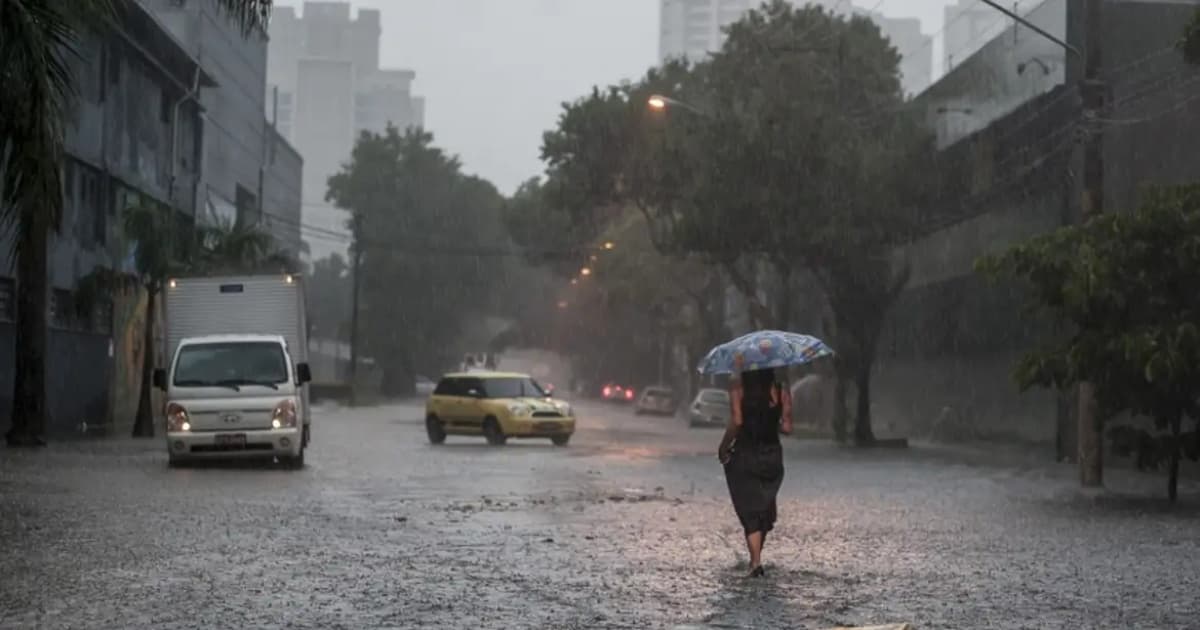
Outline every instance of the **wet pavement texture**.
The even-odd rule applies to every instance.
[[[425,441],[420,404],[353,410],[325,408],[315,415],[314,441],[303,471],[249,464],[169,470],[162,441],[118,440],[56,444],[42,451],[0,451],[0,627],[91,628],[814,628],[910,621],[918,628],[1194,628],[1200,626],[1200,492],[1186,483],[1180,508],[1166,508],[1160,478],[1112,472],[1107,493],[1086,495],[1077,489],[1072,468],[1048,464],[1040,453],[971,452],[930,447],[864,452],[820,442],[788,441],[779,525],[767,541],[765,579],[744,580],[744,545],[714,453],[720,431],[689,428],[677,419],[633,417],[626,408],[581,404],[580,431],[567,449],[532,440],[489,448],[482,439],[454,438],[436,448]]]

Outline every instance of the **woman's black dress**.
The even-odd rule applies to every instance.
[[[782,411],[782,403],[771,404],[770,396],[747,396],[742,401],[743,423],[736,437],[730,459],[724,466],[727,483],[736,513],[747,535],[757,531],[765,533],[772,530],[777,516],[776,499],[784,474],[779,429]]]

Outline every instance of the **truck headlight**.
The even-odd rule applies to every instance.
[[[189,432],[191,428],[189,415],[184,407],[177,403],[169,403],[166,410],[167,426],[168,432]]]
[[[278,403],[273,411],[272,428],[276,429],[285,428],[294,428],[297,424],[297,413],[294,401],[288,399]]]

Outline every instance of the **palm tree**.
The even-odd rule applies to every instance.
[[[13,255],[18,283],[14,389],[10,429],[5,438],[10,446],[41,445],[46,417],[46,376],[49,251],[48,239],[60,227],[63,200],[61,171],[64,155],[64,127],[74,83],[66,60],[76,53],[82,28],[108,29],[116,12],[136,0],[0,0],[0,229],[14,242]],[[273,0],[211,0],[237,20],[247,34],[267,23]]]

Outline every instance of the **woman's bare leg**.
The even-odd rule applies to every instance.
[[[746,536],[748,548],[750,555],[750,568],[752,573],[761,566],[761,555],[764,539],[764,533],[760,531],[755,531]]]

